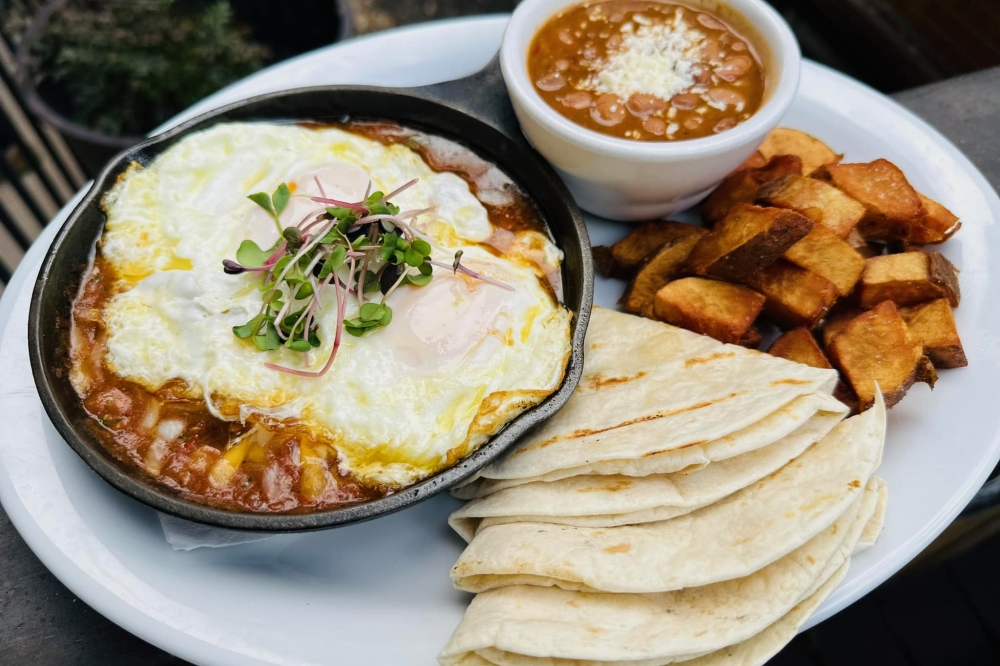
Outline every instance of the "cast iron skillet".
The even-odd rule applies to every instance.
[[[589,318],[593,292],[593,271],[588,235],[580,213],[567,189],[549,165],[529,147],[519,132],[496,59],[482,71],[465,79],[416,89],[387,89],[353,86],[314,87],[262,95],[211,111],[121,153],[106,167],[69,218],[46,255],[33,292],[29,318],[29,353],[34,377],[43,405],[57,430],[88,465],[118,490],[160,511],[204,524],[250,531],[304,531],[368,520],[407,507],[453,486],[498,457],[524,433],[549,418],[564,405],[576,387],[582,373],[584,338]],[[99,202],[133,160],[146,165],[186,135],[225,121],[346,120],[386,119],[411,128],[456,140],[502,169],[529,195],[565,256],[563,268],[564,303],[574,312],[571,353],[562,386],[544,402],[513,419],[482,447],[453,466],[394,495],[364,503],[303,514],[246,513],[210,507],[189,500],[111,455],[84,427],[88,417],[69,381],[67,352],[71,303],[106,219]]]

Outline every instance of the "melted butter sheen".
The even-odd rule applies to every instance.
[[[479,244],[495,235],[487,211],[457,174],[432,171],[418,154],[403,145],[386,145],[342,129],[260,124],[225,124],[187,137],[144,169],[136,167],[123,178],[105,201],[108,220],[96,267],[77,306],[73,382],[116,445],[136,441],[127,454],[160,478],[196,494],[222,498],[253,510],[287,510],[359,499],[343,475],[368,488],[398,488],[428,475],[474,449],[506,421],[559,386],[569,348],[569,313],[555,301],[542,282],[562,255],[541,233],[517,231],[506,254]],[[462,250],[464,265],[513,286],[512,292],[438,268],[428,287],[401,286],[387,299],[394,316],[391,325],[358,339],[345,333],[333,369],[322,378],[304,378],[269,370],[264,363],[318,370],[331,352],[337,312],[333,289],[326,291],[318,318],[323,342],[307,367],[303,355],[285,350],[263,353],[231,333],[255,314],[261,302],[253,274],[226,275],[220,266],[247,237],[267,248],[278,238],[272,220],[245,196],[287,182],[295,194],[360,201],[369,185],[385,193],[416,177],[420,182],[393,200],[402,210],[436,208],[414,222],[434,240],[434,259],[449,264],[456,250]],[[499,420],[480,421],[481,406],[492,394],[527,396]],[[323,207],[296,195],[280,218],[285,226],[294,225]],[[187,424],[186,433],[167,441],[154,426],[159,418]],[[143,412],[143,416],[111,416],[114,401],[119,412]],[[359,303],[351,297],[345,316],[355,316]],[[192,436],[191,423],[208,424]],[[242,501],[242,487],[257,499]]]

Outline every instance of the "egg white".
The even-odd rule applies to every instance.
[[[553,299],[540,278],[560,262],[562,255],[541,233],[521,232],[502,257],[477,244],[495,233],[484,207],[456,174],[433,172],[417,153],[402,145],[388,145],[339,129],[251,123],[222,124],[183,139],[148,166],[130,169],[106,198],[107,225],[99,250],[119,278],[119,292],[108,303],[103,314],[107,335],[107,364],[112,371],[153,391],[180,378],[222,418],[268,417],[305,424],[333,444],[344,469],[379,483],[407,484],[424,477],[472,451],[518,413],[540,401],[560,384],[569,350],[570,313]],[[333,289],[325,292],[319,319],[321,345],[306,368],[303,355],[285,350],[263,352],[234,336],[231,327],[247,322],[261,307],[254,274],[226,275],[221,265],[247,237],[268,248],[278,237],[272,219],[246,196],[287,182],[296,192],[358,202],[369,186],[387,193],[415,177],[419,183],[393,199],[403,210],[435,208],[415,223],[435,241],[434,259],[450,263],[456,250],[463,250],[463,265],[513,286],[513,292],[437,268],[428,287],[402,286],[387,299],[394,317],[390,325],[358,339],[345,333],[333,368],[322,378],[297,377],[265,368],[268,362],[314,371],[323,365],[331,351],[337,315]],[[296,196],[280,218],[284,226],[295,225],[318,205]],[[345,316],[353,317],[359,304],[351,297]]]

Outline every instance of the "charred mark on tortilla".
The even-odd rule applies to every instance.
[[[613,377],[608,377],[600,373],[597,373],[587,379],[586,384],[592,390],[596,391],[607,386],[611,386],[623,384],[642,378],[646,375],[646,371],[641,371],[633,375]]]
[[[560,441],[575,439],[591,436],[640,423],[659,419],[705,408],[748,393],[748,389],[730,394],[725,397],[698,403],[673,410],[667,410],[629,420],[606,428],[596,429],[580,429],[566,435],[554,437],[539,444],[523,448],[513,453],[511,458],[530,450],[544,448]]]
[[[717,360],[736,356],[736,352],[716,352],[704,357],[697,357],[689,359],[685,361],[685,367],[691,367],[698,364],[707,363]]]

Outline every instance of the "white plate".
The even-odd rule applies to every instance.
[[[448,574],[463,545],[446,527],[445,517],[458,503],[443,495],[403,512],[365,524],[316,534],[283,536],[244,546],[177,554],[165,542],[153,511],[119,494],[90,471],[61,440],[45,417],[33,384],[26,353],[26,319],[31,289],[43,252],[74,203],[65,208],[30,251],[0,303],[0,403],[5,437],[0,438],[0,499],[15,526],[44,564],[81,599],[115,622],[153,644],[198,664],[431,664],[459,620],[469,597],[452,589]],[[943,202],[963,219],[963,229],[943,250],[962,270],[963,302],[956,314],[971,365],[967,369],[944,371],[933,395],[921,384],[892,412],[882,471],[891,489],[887,526],[877,546],[857,557],[845,582],[819,611],[818,620],[830,616],[875,587],[923,549],[967,504],[1000,457],[1000,413],[993,398],[1000,369],[1000,296],[990,263],[1000,261],[1000,201],[973,165],[936,131],[891,101],[856,82],[817,65],[805,63],[801,89],[785,123],[818,135],[855,162],[885,156],[900,165],[918,189]],[[435,23],[384,33],[309,54],[258,74],[193,107],[182,119],[229,101],[270,90],[326,83],[416,85],[467,75],[484,65],[498,48],[507,17],[500,16]],[[591,220],[594,244],[611,242],[626,231],[624,226]],[[622,284],[605,280],[598,283],[596,302],[611,306],[621,293]]]

